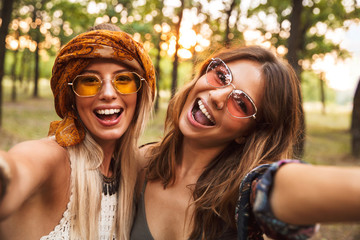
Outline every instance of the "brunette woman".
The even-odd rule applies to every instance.
[[[292,147],[299,134],[299,103],[300,91],[299,82],[290,66],[274,56],[271,52],[260,47],[252,46],[221,51],[205,61],[193,81],[179,91],[169,104],[166,121],[166,134],[161,142],[143,147],[145,172],[138,204],[138,209],[131,235],[131,240],[150,239],[162,240],[169,239],[177,240],[184,239],[262,239],[263,233],[275,239],[306,239],[314,233],[314,223],[322,221],[360,220],[360,186],[354,182],[360,180],[360,170],[318,167],[302,164],[294,160],[285,160],[293,157]]]

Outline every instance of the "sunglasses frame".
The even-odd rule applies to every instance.
[[[80,74],[75,77],[72,82],[66,83],[70,86],[71,86],[73,92],[79,97],[93,97],[97,95],[100,92],[103,85],[103,79],[101,79],[98,75],[94,74]],[[95,76],[99,81],[100,79],[101,84],[96,93],[97,94],[86,96],[80,95],[75,91],[73,82],[74,83],[78,77],[82,77],[80,76],[89,76],[93,77]],[[115,87],[114,81],[117,76],[123,74],[124,72],[123,72],[115,75],[111,80],[112,85],[113,87],[118,93],[126,95],[136,93],[141,89],[142,85],[142,81],[144,81],[146,82],[145,78],[144,78],[137,73],[135,72],[126,72],[124,73],[129,73],[134,74],[138,76],[140,80],[139,87],[135,92],[127,93],[123,93]]]
[[[211,86],[215,88],[224,88],[231,85],[234,88],[230,93],[227,98],[226,103],[226,108],[228,113],[233,117],[241,119],[252,118],[255,120],[256,120],[257,108],[254,102],[250,96],[245,92],[243,90],[237,89],[236,88],[232,82],[233,81],[233,77],[232,73],[230,69],[227,65],[222,59],[218,58],[211,58],[211,60],[208,64],[205,74],[206,82]],[[254,114],[248,116],[242,117],[235,116],[229,111],[228,104],[229,100],[231,96],[235,92],[240,92],[240,94],[244,94],[250,101],[254,108],[255,112]],[[210,83],[207,76],[208,72],[213,70],[214,69],[210,69],[211,64],[216,61],[220,61],[225,67],[227,71],[228,71],[230,75],[230,79],[229,83],[225,85],[215,86]]]

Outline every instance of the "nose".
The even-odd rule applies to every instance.
[[[99,98],[105,100],[110,100],[115,99],[118,95],[116,94],[118,94],[116,90],[113,86],[112,81],[109,79],[104,79],[102,85],[102,86],[100,90]]]
[[[223,109],[225,107],[227,99],[229,95],[233,90],[234,89],[233,85],[230,85],[223,88],[217,88],[210,91],[209,94],[210,99],[216,109],[219,110]]]

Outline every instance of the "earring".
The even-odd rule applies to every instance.
[[[243,137],[239,137],[235,139],[235,141],[237,144],[241,144],[245,143],[246,138],[242,136]]]

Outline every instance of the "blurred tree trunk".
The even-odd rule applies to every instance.
[[[178,66],[178,62],[179,60],[178,55],[178,51],[180,47],[179,43],[180,33],[180,28],[183,15],[184,5],[184,0],[180,0],[181,2],[181,6],[179,12],[179,19],[177,24],[176,25],[176,46],[174,56],[173,68],[172,73],[172,77],[171,94],[171,98],[175,95],[177,88],[177,84]]]
[[[326,114],[326,110],[325,93],[325,75],[324,77],[325,73],[321,71],[319,80],[320,84],[320,98],[322,105],[322,114],[324,115]]]
[[[204,21],[201,23],[199,22],[193,25],[193,29],[196,34],[197,37],[200,32],[201,32],[201,28],[202,24],[210,24],[209,22],[209,18],[208,13],[204,12],[203,11],[203,5],[199,2],[193,7],[196,7],[197,11],[197,15],[200,19],[200,15],[203,17],[205,17]],[[196,49],[197,46],[200,45],[197,41],[195,45],[191,48],[192,58],[192,75],[194,78],[196,68],[197,60],[198,55]]]
[[[40,4],[36,3],[35,5],[34,3],[34,9],[32,19],[33,22],[36,23],[35,33],[34,39],[36,43],[35,56],[34,80],[34,84],[33,97],[35,98],[39,97],[39,92],[38,88],[39,82],[39,67],[40,57],[39,53],[40,49],[39,50],[39,45],[41,41],[41,36],[40,27],[42,22],[41,11],[44,7],[44,3],[45,4],[47,0],[41,0]]]
[[[290,36],[287,41],[288,49],[287,58],[290,64],[294,69],[298,77],[299,81],[301,80],[301,67],[298,62],[299,58],[298,54],[301,50],[303,44],[301,35],[302,31],[301,24],[301,15],[303,8],[302,1],[292,0],[292,12],[290,17],[291,27],[290,32]],[[302,97],[301,92],[299,92],[300,104],[299,108],[301,112],[300,121],[300,133],[296,142],[293,148],[295,157],[300,158],[304,155],[305,135],[305,119],[304,112],[302,104]]]
[[[352,155],[355,157],[360,158],[360,78],[354,96],[353,104],[352,119],[351,126],[352,146]]]
[[[227,16],[226,23],[226,27],[224,43],[225,43],[225,47],[229,48],[230,46],[230,37],[229,39],[230,31],[230,20],[231,14],[234,8],[235,4],[235,2],[237,1],[233,0],[232,1],[228,10],[226,10],[226,18]]]
[[[33,97],[36,98],[39,96],[38,86],[39,78],[39,58],[40,60],[39,53],[39,34],[41,33],[37,33],[36,35],[36,39],[35,40],[37,44],[35,52],[35,60],[34,77],[34,82]]]
[[[2,0],[2,8],[1,13],[2,23],[0,29],[0,129],[2,126],[2,115],[3,99],[3,95],[2,82],[4,74],[5,56],[6,48],[6,44],[5,40],[8,33],[8,27],[11,20],[11,16],[13,8],[13,5],[14,1],[12,0]]]
[[[40,35],[40,31],[39,27],[41,27],[37,24],[36,24],[35,35],[34,39],[36,43],[35,56],[34,76],[34,82],[33,97],[36,98],[39,96],[38,90],[39,74],[39,51]],[[37,4],[34,4],[34,8],[32,20],[33,23],[36,23],[38,18],[37,17],[38,11]],[[43,2],[45,0],[42,0],[42,4]]]
[[[196,51],[196,48],[197,44],[196,42],[195,46],[191,47],[190,52],[191,50],[192,56],[192,60],[191,58],[192,66],[192,73],[191,75],[193,78],[195,73],[197,60],[198,55]],[[194,30],[197,36],[198,32],[198,31]]]
[[[30,88],[32,79],[32,75],[33,71],[32,71],[34,63],[32,60],[32,54],[29,50],[28,52],[28,56],[27,56],[29,63],[28,61],[26,75],[24,83],[25,83],[24,92],[26,95],[30,95]],[[27,51],[26,48],[25,50]]]
[[[14,59],[11,70],[12,82],[11,100],[12,102],[16,102],[17,95],[16,82],[17,79],[16,72],[17,67],[18,63],[18,58],[19,46],[14,52],[13,50],[14,55]],[[15,31],[16,39],[17,40],[19,40],[19,30]]]
[[[155,69],[157,77],[157,82],[156,86],[157,92],[154,108],[156,114],[157,113],[159,109],[159,104],[160,98],[159,87],[161,79],[161,70],[160,66],[161,54],[161,48],[162,38],[161,40],[162,34],[162,27],[161,30],[158,34],[158,41],[156,46],[157,50],[156,60],[155,65]],[[159,15],[158,17],[159,19],[160,24],[163,18],[163,12],[162,12],[164,5],[163,0],[162,0],[158,3],[160,4],[159,9]]]
[[[27,71],[28,65],[29,67],[29,63],[28,61],[30,60],[28,56],[28,50],[26,49],[25,48],[22,52],[20,64],[21,68],[21,71],[19,71],[19,77],[18,77],[20,84],[21,87],[23,87],[24,83],[24,78],[25,74]]]
[[[296,73],[300,80],[301,68],[298,62],[299,60],[298,52],[300,52],[302,48],[302,39],[303,39],[301,35],[302,31],[301,26],[301,14],[303,10],[303,8],[302,1],[294,0],[292,0],[292,12],[290,16],[291,27],[290,31],[290,35],[287,42],[288,48],[287,59],[292,67],[293,67]]]
[[[16,102],[17,97],[16,80],[17,80],[16,71],[18,55],[19,50],[17,48],[14,52],[14,60],[11,72],[12,78],[12,83],[11,100],[12,102]]]
[[[161,57],[161,38],[162,32],[159,33],[158,42],[156,48],[158,52],[157,52],[155,64],[155,69],[157,77],[157,83],[156,85],[157,93],[155,101],[154,109],[156,113],[158,112],[159,108],[159,102],[160,98],[159,93],[159,86],[161,75],[160,63]]]

